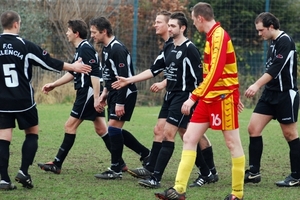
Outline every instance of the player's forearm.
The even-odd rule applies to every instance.
[[[162,81],[161,82],[164,87],[164,89],[167,85],[167,79],[165,79]]]
[[[91,70],[91,66],[84,64],[80,61],[82,60],[80,59],[75,62],[71,64],[69,63],[64,62],[63,65],[63,66],[62,70],[69,71],[71,71],[79,73],[89,73]]]
[[[128,78],[128,83],[131,84],[129,83],[134,83],[142,81],[147,80],[153,77],[153,75],[150,69],[148,69],[134,76]]]
[[[267,73],[263,73],[265,74],[259,78],[255,83],[255,85],[256,85],[260,88],[266,84],[274,78],[269,74]]]
[[[73,75],[68,72],[65,74],[65,75],[58,79],[54,82],[53,81],[53,86],[56,87],[63,85],[73,80],[74,76],[73,78]]]
[[[64,62],[62,70],[67,71],[74,71],[74,66],[70,63],[68,63]]]
[[[107,96],[108,92],[107,88],[105,87],[104,87],[102,92],[101,95],[102,99],[105,100]]]
[[[91,80],[93,88],[94,94],[94,98],[98,98],[100,94],[100,79],[99,77],[91,76]]]

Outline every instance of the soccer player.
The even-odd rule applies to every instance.
[[[245,183],[257,183],[261,181],[260,167],[260,163],[263,150],[263,145],[262,132],[266,125],[273,119],[277,119],[280,125],[283,134],[289,146],[290,151],[289,154],[291,172],[284,180],[276,182],[276,185],[280,187],[289,187],[300,186],[300,143],[297,128],[297,124],[299,105],[299,95],[297,85],[297,56],[295,44],[292,38],[286,33],[280,30],[280,24],[278,19],[272,14],[268,12],[263,12],[256,17],[255,22],[255,26],[258,33],[264,40],[270,40],[270,45],[267,56],[266,67],[265,73],[253,84],[245,91],[245,96],[249,98],[253,97],[261,87],[265,86],[262,94],[253,112],[248,125],[248,130],[250,138],[249,151],[249,168],[245,173]]]
[[[53,162],[44,163],[39,163],[38,166],[43,170],[52,172],[56,174],[60,174],[63,163],[75,141],[77,129],[81,123],[85,120],[93,121],[96,133],[102,138],[109,151],[110,149],[110,141],[107,132],[107,128],[105,118],[105,113],[102,106],[100,106],[100,77],[101,75],[98,54],[90,43],[86,39],[88,35],[88,25],[82,20],[69,20],[66,34],[69,42],[73,44],[76,49],[72,63],[82,58],[82,62],[87,63],[92,67],[92,71],[88,74],[80,73],[75,73],[70,71],[54,82],[45,84],[42,89],[46,94],[54,89],[71,81],[74,80],[74,88],[76,91],[76,97],[70,116],[64,125],[65,132],[63,141]],[[126,168],[125,162],[121,159],[121,165]]]
[[[119,77],[118,83],[116,83],[116,87],[121,87],[129,83],[148,79],[156,75],[160,72],[164,70],[165,76],[167,80],[166,92],[161,110],[159,115],[159,119],[163,124],[163,131],[162,143],[160,148],[152,170],[147,166],[143,169],[131,170],[138,177],[146,179],[144,180],[140,180],[139,184],[146,187],[153,188],[160,187],[160,182],[165,169],[173,153],[175,144],[174,141],[177,130],[181,136],[185,133],[190,116],[184,116],[181,112],[180,108],[184,101],[189,98],[190,93],[193,91],[202,80],[202,72],[201,57],[200,53],[193,43],[186,38],[185,35],[187,31],[187,20],[184,14],[179,12],[175,12],[170,17],[168,24],[168,31],[174,42],[165,45],[163,51],[159,57],[162,57],[159,64],[157,58],[151,68],[133,77],[124,79],[123,77]],[[199,182],[201,187],[206,181],[213,182],[214,178],[205,163],[199,146],[199,158],[201,158],[200,163],[206,165],[201,167],[201,173],[207,176],[207,180],[200,179]],[[144,171],[147,176],[142,176]]]
[[[132,175],[137,178],[147,179],[151,176],[154,171],[155,166],[157,162],[157,158],[161,149],[164,138],[164,128],[167,121],[168,111],[162,108],[162,109],[158,117],[157,123],[154,129],[154,140],[152,145],[150,157],[149,162],[145,166],[134,169],[128,169],[128,172]],[[198,178],[189,186],[194,187],[200,187],[205,184],[218,181],[218,175],[214,165],[212,150],[211,144],[205,135],[200,139],[201,145],[199,146],[203,147],[203,154],[206,159],[207,163],[200,157],[201,151],[200,147],[196,148],[199,154],[195,164],[200,170]],[[157,75],[162,71],[165,70],[165,57],[167,57],[167,51],[162,50],[156,59],[152,67],[137,75],[130,77],[126,78],[122,77],[118,77],[119,80],[117,82],[113,83],[113,87],[119,88],[131,83],[149,79]],[[165,41],[164,48],[173,42],[173,38],[169,37],[168,24],[171,13],[167,11],[161,11],[157,13],[157,14],[154,26],[156,30],[156,34],[160,36]],[[166,80],[159,83],[153,84],[150,89],[155,92],[165,87],[166,82],[167,78]],[[147,187],[154,188],[160,186],[159,182],[153,182],[154,184],[146,184],[142,179],[139,183]],[[186,129],[184,128],[180,128],[179,131],[180,136],[182,137]],[[210,171],[207,167],[208,163],[211,170],[213,176],[210,175]],[[178,111],[180,112],[180,107],[177,107]]]
[[[111,167],[106,171],[100,174],[95,175],[96,178],[105,179],[117,179],[122,178],[122,167],[120,161],[122,156],[124,143],[128,143],[126,146],[131,145],[131,149],[133,150],[141,156],[140,160],[145,162],[151,151],[144,146],[132,135],[129,132],[122,128],[125,122],[126,121],[130,121],[135,105],[137,96],[137,87],[133,84],[120,90],[116,90],[111,87],[112,83],[117,80],[116,76],[120,75],[126,77],[134,75],[133,67],[130,54],[126,47],[118,40],[114,36],[110,22],[104,17],[98,17],[90,21],[90,30],[92,39],[98,44],[103,44],[104,46],[102,50],[102,60],[101,60],[103,71],[103,78],[105,82],[105,86],[101,96],[102,102],[107,100],[108,110],[108,132],[111,143]],[[104,102],[100,105],[105,105]],[[131,137],[128,137],[129,133]]]
[[[24,130],[25,134],[25,139],[22,148],[21,166],[15,180],[20,183],[26,188],[31,189],[33,185],[31,177],[28,173],[29,166],[32,165],[38,146],[38,116],[33,89],[31,85],[32,71],[32,65],[39,66],[47,70],[58,72],[62,70],[72,71],[80,73],[88,73],[91,71],[90,66],[77,62],[71,64],[60,61],[50,57],[49,53],[33,43],[18,36],[20,30],[21,20],[20,15],[14,11],[7,11],[1,14],[1,24],[3,28],[3,34],[0,35],[0,65],[2,70],[0,70],[0,122],[0,173],[1,177],[0,186],[0,190],[12,190],[17,188],[11,181],[8,172],[9,156],[10,158],[9,148],[12,138],[13,127],[14,129],[16,119],[20,130]]]
[[[243,199],[243,182],[244,176],[245,158],[240,138],[238,120],[239,88],[237,67],[236,58],[232,42],[227,32],[221,27],[219,23],[215,21],[212,7],[209,3],[199,2],[192,9],[191,16],[194,24],[198,31],[206,33],[206,45],[204,51],[203,81],[192,93],[189,99],[184,102],[181,109],[182,113],[186,115],[190,115],[192,106],[197,102],[197,104],[187,129],[183,137],[184,142],[181,160],[178,169],[174,186],[160,193],[154,193],[159,199],[182,200],[186,199],[186,193],[187,183],[195,161],[197,144],[200,138],[206,131],[209,127],[215,130],[221,130],[225,139],[226,144],[230,151],[232,163],[232,192],[224,200],[238,200]]]

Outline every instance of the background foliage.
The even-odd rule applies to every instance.
[[[21,36],[37,43],[47,50],[55,57],[66,61],[70,61],[74,52],[74,47],[68,43],[65,35],[67,22],[70,19],[79,18],[84,19],[88,24],[90,19],[97,16],[105,16],[109,18],[114,27],[114,33],[128,48],[136,57],[135,68],[137,73],[149,68],[156,57],[163,43],[159,37],[155,35],[153,24],[157,11],[164,9],[171,11],[183,11],[187,16],[190,21],[189,33],[188,37],[197,45],[201,53],[203,48],[205,40],[205,34],[199,34],[193,26],[189,16],[189,9],[199,1],[195,0],[87,0],[0,0],[0,11],[2,12],[9,9],[13,9],[20,13],[22,20]],[[295,22],[299,22],[300,12],[300,0],[254,0],[250,1],[246,0],[205,0],[214,7],[216,20],[221,22],[222,25],[231,36],[237,55],[239,67],[240,90],[242,94],[250,84],[252,84],[264,71],[264,64],[265,56],[268,45],[266,41],[262,41],[257,35],[254,24],[255,17],[260,13],[266,11],[270,11],[280,19],[281,29],[291,35],[297,44],[298,50],[300,47],[300,28]],[[70,88],[71,84],[61,89],[51,93],[46,97],[39,92],[43,84],[56,79],[62,75],[43,71],[38,68],[34,71],[33,84],[36,89],[36,98],[38,102],[51,103],[55,103],[68,100],[73,99],[74,93]],[[154,94],[150,94],[149,88],[154,82],[162,80],[163,76],[159,76],[152,79],[137,84],[140,92],[138,98],[138,105],[157,105],[161,103],[164,91]],[[243,103],[248,107],[252,107],[258,98],[246,99],[241,94]],[[138,19],[136,25],[134,19],[134,13],[137,13]],[[101,51],[101,46],[95,45],[96,49]],[[135,30],[137,34],[136,39],[134,35]]]

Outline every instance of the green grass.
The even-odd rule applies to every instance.
[[[122,180],[99,180],[93,177],[95,173],[103,172],[110,164],[110,156],[101,138],[95,134],[92,122],[86,121],[79,128],[75,143],[64,163],[61,175],[44,172],[37,167],[37,162],[43,162],[52,161],[62,141],[64,134],[64,124],[69,115],[72,105],[68,104],[62,104],[60,105],[38,105],[40,123],[39,146],[34,162],[29,171],[32,177],[35,186],[32,190],[24,189],[17,183],[18,189],[14,191],[8,191],[0,192],[0,199],[18,199],[53,200],[60,199],[64,200],[77,199],[113,200],[117,199],[124,200],[142,200],[155,199],[154,192],[163,190],[173,185],[177,169],[181,154],[182,142],[177,135],[175,150],[173,155],[164,174],[161,184],[163,188],[153,190],[140,187],[137,182],[138,181],[125,172]],[[299,188],[278,188],[273,182],[283,179],[289,172],[289,159],[288,146],[281,133],[279,125],[276,121],[272,121],[267,127],[264,132],[264,151],[262,159],[262,182],[258,184],[250,184],[245,185],[245,200],[268,199],[272,200],[287,199],[299,199]],[[187,190],[187,196],[189,200],[210,199],[216,200],[225,198],[226,194],[231,192],[231,160],[221,132],[208,130],[207,134],[213,145],[215,163],[218,170],[220,179],[217,183],[206,185],[201,188],[192,188]],[[132,121],[125,124],[125,128],[130,131],[145,145],[150,148],[152,143],[153,135],[153,128],[156,123],[159,107],[137,107],[132,117]],[[22,131],[14,129],[13,140],[10,147],[11,154],[9,172],[12,180],[16,174],[20,164],[20,150],[25,135]],[[240,132],[246,156],[248,158],[248,140],[247,126],[252,110],[246,108],[240,116]],[[138,155],[124,147],[123,157],[129,168],[141,167]],[[193,181],[197,176],[195,168],[191,175],[190,181]]]

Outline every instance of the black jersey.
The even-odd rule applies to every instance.
[[[294,41],[286,33],[282,32],[276,39],[271,41],[267,56],[266,69],[266,73],[270,74],[274,78],[267,83],[265,88],[269,90],[278,91],[286,91],[290,89],[297,90],[297,55]]]
[[[170,37],[164,44],[163,48],[160,52],[156,59],[155,60],[153,64],[150,68],[151,72],[152,72],[153,76],[157,76],[159,74],[163,71],[164,71],[164,77],[166,78],[165,68],[160,67],[163,66],[164,66],[165,58],[166,54],[168,54],[168,52],[164,52],[164,49],[169,45],[173,43],[173,38]]]
[[[0,65],[2,69],[0,71],[0,112],[21,112],[29,109],[35,105],[34,97],[34,93],[33,89],[31,85],[32,71],[32,67],[33,65],[42,67],[44,69],[58,72],[62,70],[64,62],[51,58],[49,54],[38,46],[33,43],[22,38],[15,34],[0,34]]]
[[[111,87],[111,84],[117,80],[116,76],[129,77],[133,76],[134,74],[133,66],[131,56],[129,52],[125,46],[119,41],[115,38],[106,46],[102,48],[102,61],[101,59],[102,66],[102,71],[103,79],[105,82],[105,86],[108,91],[116,90]],[[126,97],[128,93],[137,91],[135,84],[130,84],[118,90],[117,104],[124,104],[125,102]]]
[[[100,77],[100,70],[99,59],[98,54],[94,48],[88,41],[84,40],[78,45],[78,46],[72,62],[76,61],[80,58],[82,58],[82,62],[86,64],[91,66],[92,70],[89,74],[79,73],[74,72],[70,71],[70,72],[74,77],[74,86],[75,90],[86,87],[92,87],[92,84],[90,76]]]
[[[163,52],[162,54],[164,62],[160,62],[160,64],[152,65],[151,70],[154,76],[164,70],[164,74],[167,80],[167,84],[166,89],[168,92],[175,91],[186,91],[191,92],[202,82],[203,78],[203,74],[201,60],[201,55],[199,51],[196,47],[190,40],[186,40],[184,43],[179,46],[175,46],[173,42],[171,42],[164,46]]]

